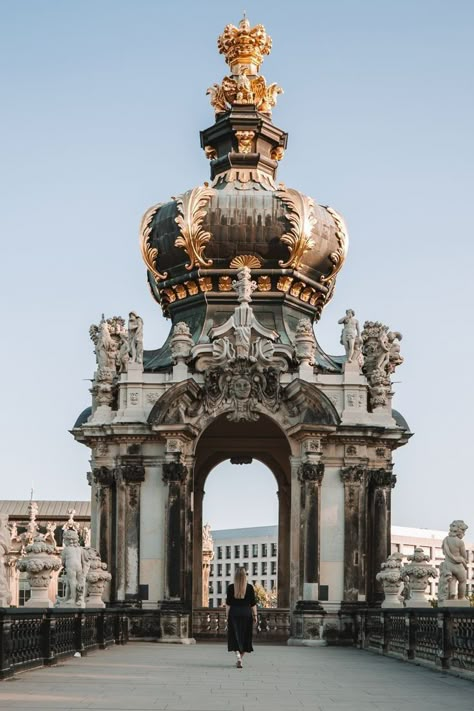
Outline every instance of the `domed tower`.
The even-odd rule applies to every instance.
[[[333,295],[337,275],[345,260],[348,243],[347,231],[342,217],[330,207],[318,205],[312,198],[277,181],[278,162],[283,158],[287,143],[287,133],[272,123],[272,110],[282,89],[276,83],[268,84],[259,72],[265,55],[270,53],[272,41],[262,25],[251,26],[245,17],[238,26],[227,25],[217,43],[230,69],[230,75],[208,89],[215,116],[215,124],[201,132],[201,145],[210,164],[211,180],[189,190],[168,202],[152,206],[143,217],[140,234],[142,255],[148,270],[148,280],[153,296],[173,325],[182,320],[189,324],[195,343],[207,338],[209,327],[223,322],[234,309],[236,296],[231,283],[240,267],[248,266],[257,284],[253,297],[253,308],[260,321],[279,333],[282,343],[293,342],[298,321],[304,316],[315,322]],[[170,355],[167,343],[161,351],[147,354],[146,369],[159,369],[170,364]]]
[[[274,474],[278,498],[277,582],[282,634],[291,627],[292,638],[316,641],[325,624],[334,631],[341,623],[339,612],[381,599],[375,576],[390,551],[391,490],[395,482],[391,453],[411,437],[406,421],[392,409],[391,375],[402,362],[399,334],[375,320],[360,324],[350,308],[340,320],[345,355],[328,356],[318,347],[312,327],[333,294],[337,275],[345,260],[349,238],[341,215],[276,180],[276,171],[287,145],[287,134],[272,123],[271,113],[282,90],[259,73],[263,59],[271,50],[271,40],[262,25],[251,26],[246,18],[236,27],[228,24],[217,43],[229,66],[229,75],[208,90],[215,113],[215,124],[201,132],[201,144],[211,168],[211,180],[145,212],[139,237],[152,294],[173,326],[162,348],[143,351],[143,320],[132,310],[127,321],[116,315],[90,327],[97,365],[92,384],[92,405],[80,415],[73,429],[74,438],[91,448],[92,540],[112,574],[109,603],[134,606],[129,615],[134,636],[147,637],[154,628],[157,639],[183,641],[208,629],[208,611],[203,609],[203,501],[208,474],[221,462],[252,465],[254,459],[264,463]],[[217,583],[223,589],[231,582],[231,564],[227,562]],[[252,581],[265,579],[264,566],[256,572],[252,562]],[[245,506],[246,497],[234,505]]]

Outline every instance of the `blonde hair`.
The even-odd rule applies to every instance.
[[[243,599],[245,596],[247,584],[247,572],[245,567],[240,567],[235,571],[234,582],[234,595],[236,599]]]

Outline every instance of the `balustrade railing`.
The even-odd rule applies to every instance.
[[[64,610],[58,609],[30,610],[26,609],[0,609],[0,678],[4,678],[21,669],[54,664],[63,657],[79,652],[83,654],[90,650],[98,648],[104,649],[111,644],[117,643],[122,644],[128,640],[128,621],[124,611],[111,609],[97,610]]]
[[[288,609],[274,608],[258,608],[258,622],[255,628],[254,638],[259,642],[286,643],[290,635],[290,613]],[[226,638],[227,628],[225,608],[198,608],[193,610],[193,636],[197,639],[217,640]]]
[[[412,608],[403,610],[388,609],[366,610],[356,614],[357,640],[357,647],[421,663],[430,664],[446,670],[474,672],[474,608],[441,608],[423,609]]]

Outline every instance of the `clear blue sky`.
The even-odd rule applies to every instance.
[[[232,2],[206,2],[11,0],[0,3],[1,143],[1,287],[4,307],[1,359],[2,498],[27,498],[33,480],[36,498],[87,498],[88,450],[75,442],[67,431],[90,400],[88,390],[95,363],[87,329],[101,316],[139,311],[145,322],[145,348],[161,345],[169,327],[148,292],[137,240],[139,220],[147,207],[207,180],[209,167],[199,145],[199,131],[214,122],[205,89],[223,77],[227,68],[216,48],[216,38],[226,23],[240,21],[240,9]],[[473,527],[472,427],[473,391],[470,362],[474,351],[472,320],[473,276],[472,220],[468,211],[473,199],[473,48],[474,2],[427,0],[337,0],[293,3],[257,1],[244,4],[252,23],[262,22],[273,38],[273,50],[261,71],[286,89],[273,113],[274,122],[289,132],[288,152],[280,165],[279,179],[340,210],[347,220],[351,241],[347,263],[339,277],[335,298],[325,311],[315,334],[328,353],[341,353],[337,321],[348,307],[354,308],[360,321],[377,319],[402,332],[405,364],[397,370],[394,406],[403,413],[416,435],[395,457],[399,482],[394,492],[394,523],[443,528],[454,518],[463,518]],[[246,496],[236,522],[224,505],[231,481],[249,482],[248,468],[228,467],[224,476],[211,475],[206,514],[214,527],[273,523],[276,507],[275,486],[254,468],[249,474],[263,485],[257,496]]]

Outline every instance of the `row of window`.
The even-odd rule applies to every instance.
[[[210,565],[210,577],[223,577],[221,576],[230,577],[240,566],[245,567],[248,575],[251,571],[251,576],[266,575],[277,575],[277,561],[271,561],[269,565],[266,561],[250,563],[246,561],[242,563],[234,563],[232,572],[232,564],[228,563],[224,564],[220,563]]]
[[[256,543],[252,544],[235,545],[217,546],[217,559],[223,559],[225,553],[225,559],[238,558],[249,558],[250,548],[251,550],[251,557],[259,557],[259,545],[260,547],[260,557],[267,557],[269,549],[270,547],[270,557],[277,557],[277,544],[273,543],[269,544],[265,543],[260,544]],[[233,556],[232,553],[232,547],[233,549]]]
[[[211,581],[209,584],[209,595],[220,594],[225,593],[229,584],[229,581],[221,581],[219,580],[216,582]],[[268,580],[261,580],[260,583],[263,588],[273,590],[276,586],[276,579],[266,581]],[[253,581],[253,585],[257,584],[260,581]],[[266,586],[268,582],[269,587]]]
[[[443,560],[445,557],[441,547],[421,546],[415,546],[422,548],[424,553],[430,557],[430,560]],[[392,553],[399,552],[406,556],[414,554],[415,545],[396,543],[392,543]],[[466,551],[468,559],[472,562],[474,562],[474,550],[470,551]]]

